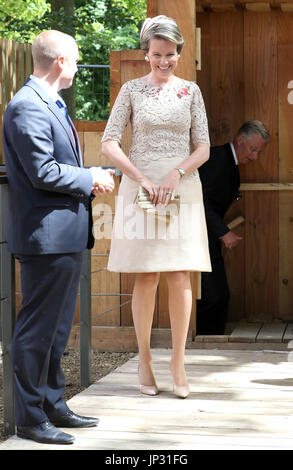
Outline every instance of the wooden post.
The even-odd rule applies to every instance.
[[[91,254],[90,250],[85,250],[83,253],[82,268],[80,279],[80,382],[81,386],[87,387],[91,384],[90,369],[91,339]]]
[[[271,137],[270,142],[262,156],[252,164],[243,168],[241,179],[245,183],[264,182],[278,182],[279,164],[277,156],[278,152],[278,110],[277,106],[278,94],[277,43],[278,39],[277,16],[276,11],[255,13],[250,11],[244,11],[244,18],[244,115],[244,119],[256,118],[264,122],[270,131]],[[279,195],[276,191],[250,192],[245,193],[245,238],[247,242],[245,248],[245,294],[246,316],[248,320],[269,321],[279,318],[278,305],[278,253]]]
[[[292,160],[293,142],[291,127],[293,112],[293,75],[292,71],[293,61],[292,47],[293,35],[292,25],[293,17],[293,12],[282,12],[278,14],[278,94],[279,98],[278,102],[279,154],[279,180],[283,187],[290,187],[293,182]],[[280,191],[279,196],[279,311],[282,319],[292,321],[293,303],[292,289],[293,279],[293,269],[292,256],[293,250],[292,227],[292,215],[293,191]]]

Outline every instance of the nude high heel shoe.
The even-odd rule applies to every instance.
[[[140,383],[139,387],[140,389],[140,393],[151,396],[155,396],[158,395],[159,391],[156,385],[146,386],[148,385],[141,385]]]
[[[175,395],[179,398],[187,398],[190,393],[189,385],[187,382],[185,385],[181,385],[181,386],[175,384],[175,380],[173,383],[173,391]],[[172,362],[170,362],[170,369],[174,377],[174,376],[172,368]],[[172,379],[174,380],[174,378]]]
[[[153,385],[147,385],[139,384],[140,393],[150,396],[154,396],[158,395],[159,391],[157,386],[155,382]],[[138,375],[139,373],[139,365],[138,367]]]
[[[174,382],[173,386],[173,390],[175,395],[179,398],[187,398],[190,392],[188,384],[184,386],[177,386]]]

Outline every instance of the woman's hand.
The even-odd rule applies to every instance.
[[[160,185],[158,193],[157,204],[161,204],[165,206],[167,206],[170,201],[174,199],[179,183],[181,177],[179,172],[175,169],[173,169],[166,177],[162,182]]]
[[[158,185],[154,183],[146,177],[144,177],[140,182],[141,186],[149,192],[151,202],[155,205],[157,204],[157,202],[159,191],[159,187]]]

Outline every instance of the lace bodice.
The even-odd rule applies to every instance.
[[[126,82],[121,88],[108,121],[102,141],[113,140],[121,142],[126,125],[130,119],[132,130],[132,143],[129,155],[130,160],[139,168],[141,162],[175,158],[179,157],[183,160],[189,157],[192,143],[209,143],[208,127],[204,103],[200,89],[196,84],[176,77],[170,84],[166,84],[163,88],[159,87],[153,87],[140,79],[136,79]],[[194,175],[197,175],[197,170]]]

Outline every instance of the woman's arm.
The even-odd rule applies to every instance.
[[[210,149],[210,145],[206,143],[198,143],[194,145],[195,148],[191,155],[179,165],[184,170],[187,175],[197,169],[209,159]]]
[[[129,159],[122,150],[118,142],[113,140],[107,140],[102,143],[102,152],[111,162],[114,166],[131,179],[137,182],[149,192],[152,201],[156,196],[158,191],[158,186],[150,181]]]
[[[167,205],[169,201],[174,199],[180,180],[181,176],[178,170],[175,168],[169,172],[169,173],[166,177],[162,182],[160,186],[158,195],[158,199],[157,203],[160,204]],[[209,144],[205,143],[199,143],[195,145],[195,148],[191,155],[180,164],[180,168],[182,168],[186,175],[190,174],[208,160],[209,156],[210,148]]]

